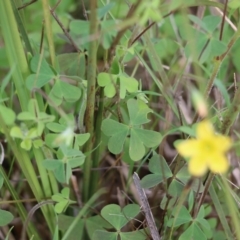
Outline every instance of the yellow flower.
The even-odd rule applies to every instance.
[[[214,173],[223,173],[227,171],[229,164],[225,154],[231,147],[231,138],[221,135],[215,134],[214,129],[212,125],[209,121],[206,120],[201,122],[197,125],[196,134],[196,139],[191,139],[183,141],[176,146],[177,149],[180,155],[184,157],[189,158],[189,163],[188,168],[191,175],[198,177],[202,176],[208,169]]]

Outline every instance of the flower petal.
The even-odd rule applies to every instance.
[[[188,169],[190,174],[196,177],[199,177],[205,174],[207,170],[207,168],[208,166],[206,161],[202,158],[198,156],[190,159]]]
[[[201,150],[200,146],[200,142],[198,140],[194,139],[188,139],[190,140],[186,140],[179,143],[176,147],[177,150],[182,156],[187,157],[195,156],[199,154]]]
[[[214,159],[210,159],[207,163],[208,166],[210,170],[214,173],[224,173],[228,170],[229,164],[228,160],[227,159],[224,155],[222,155],[218,154],[220,155],[215,155],[215,158]]]
[[[198,139],[207,139],[212,138],[215,134],[214,129],[210,121],[206,120],[203,121],[197,124],[196,134]]]
[[[230,138],[222,135],[216,135],[215,138],[214,142],[215,148],[217,151],[221,152],[225,152],[231,148],[232,143]]]

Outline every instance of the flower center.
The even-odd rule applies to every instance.
[[[214,148],[212,143],[207,141],[204,142],[202,147],[203,147],[202,151],[207,152],[213,151]]]

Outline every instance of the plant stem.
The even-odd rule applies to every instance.
[[[88,152],[92,151],[94,144],[94,119],[95,97],[95,88],[96,80],[97,58],[97,46],[98,40],[96,39],[89,43],[88,65],[87,72],[87,78],[88,82],[87,89],[87,99],[86,116],[85,120],[86,130],[91,135],[90,140],[86,144],[85,151]],[[92,157],[90,153],[85,160],[84,169],[84,178],[83,195],[83,199],[85,202],[89,199],[90,191],[90,181],[91,183],[90,173],[92,165]],[[97,9],[97,0],[91,0],[90,3],[90,34],[91,35],[95,34],[98,30]]]
[[[42,0],[42,4],[44,17],[45,22],[46,32],[49,48],[49,51],[52,65],[55,69],[56,65],[55,50],[53,38],[52,27],[51,22],[51,18],[50,7],[49,0]]]
[[[211,183],[209,190],[210,195],[213,203],[215,207],[215,211],[216,210],[218,215],[223,228],[227,236],[227,239],[229,240],[234,239],[232,235],[232,233],[230,229],[227,221],[221,204],[214,188],[212,184]]]
[[[95,168],[99,167],[99,161],[101,152],[101,148],[100,146],[102,134],[101,128],[103,116],[104,106],[104,91],[102,87],[100,90],[99,103],[99,107],[97,113],[96,120],[95,135],[96,133],[95,140],[95,146],[96,150],[93,152],[92,157],[93,160],[92,167]],[[99,172],[97,171],[95,171],[92,175],[90,191],[90,196],[96,191],[99,178]]]
[[[24,82],[29,73],[28,66],[19,33],[17,27],[17,25],[12,8],[11,1],[4,1],[0,0],[0,21],[3,37],[5,42],[5,46],[10,67],[11,66],[16,66],[12,76],[20,103],[21,107],[23,111],[27,111],[27,107],[29,99],[29,94],[26,89]]]
[[[20,32],[26,47],[27,52],[31,53],[32,55],[34,54],[32,48],[26,31],[23,24],[22,17],[21,17],[19,12],[14,1],[12,0],[11,0],[13,11],[15,16],[19,31]]]
[[[234,98],[231,105],[230,106],[227,111],[225,115],[224,116],[221,127],[220,132],[223,134],[228,134],[232,125],[233,125],[240,111],[240,86],[239,84],[235,93]]]
[[[231,194],[231,190],[228,183],[227,182],[223,176],[221,179],[225,188],[226,193],[223,195],[225,195],[227,204],[230,214],[233,224],[233,226],[235,230],[236,235],[236,239],[240,239],[240,235],[239,222],[240,219],[237,217],[238,213],[238,210],[234,201]]]

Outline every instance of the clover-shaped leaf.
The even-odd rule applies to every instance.
[[[55,206],[54,205],[55,212],[59,214],[65,212],[65,211],[70,204],[71,204],[76,202],[69,199],[70,189],[66,187],[62,189],[61,193],[54,194],[52,197],[52,200],[57,202]]]
[[[116,232],[110,232],[103,230],[96,230],[93,235],[93,240],[103,240],[101,239],[108,240],[117,240],[118,238],[118,233]]]
[[[102,124],[102,130],[107,136],[111,136],[110,137],[108,144],[109,151],[115,154],[119,154],[122,151],[125,140],[129,132],[129,128],[127,125],[120,123],[117,122],[111,119],[105,119]]]
[[[1,226],[6,226],[8,224],[12,221],[14,217],[13,216],[10,212],[0,209],[0,226],[3,227]]]
[[[115,96],[117,91],[117,87],[118,81],[120,85],[119,88],[120,94],[119,94],[121,99],[124,99],[126,95],[126,92],[132,93],[138,91],[138,81],[134,78],[125,76],[122,74],[117,74],[119,75],[104,73],[100,73],[98,76],[98,82],[99,86],[104,87],[104,93],[106,97],[111,98]]]
[[[187,166],[183,166],[185,167],[182,167],[180,171],[176,174],[176,179],[185,185],[186,183],[187,185],[187,183],[191,177],[191,175],[189,173]],[[195,180],[194,178],[192,185],[191,183],[191,188],[193,191],[201,193],[204,189],[204,187],[201,181],[201,180],[196,178]]]
[[[54,121],[55,117],[56,116],[50,115],[48,115],[48,114],[44,112],[40,112],[36,99],[31,99],[28,104],[28,111],[19,113],[17,117],[18,120],[25,121],[32,121],[36,123],[37,125],[37,129],[39,137],[42,133],[44,129],[45,123],[51,122]]]
[[[1,105],[0,108],[0,114],[2,118],[6,125],[12,125],[14,123],[16,116],[13,110],[4,106]]]
[[[184,205],[183,205],[179,211],[178,210],[176,207],[172,212],[173,217],[168,220],[167,224],[170,228],[171,227],[173,223],[175,228],[184,224],[191,223],[191,224],[181,235],[179,239],[183,240],[186,239],[195,239],[199,240],[206,239],[206,240],[212,237],[211,227],[210,226],[209,222],[204,219],[205,214],[204,207],[202,205],[198,214],[194,220],[191,215]]]
[[[118,239],[125,240],[129,239],[138,240],[143,240],[147,237],[146,236],[143,232],[147,230],[142,229],[138,231],[130,232],[121,232],[121,228],[124,226],[136,216],[140,211],[140,209],[138,205],[134,204],[130,204],[126,206],[122,209],[118,205],[114,204],[111,204],[104,207],[101,212],[102,217],[106,220],[115,228],[116,232],[109,232],[105,230],[96,230],[93,235],[93,240],[102,240],[100,239],[114,240]]]
[[[162,137],[160,133],[154,131],[142,129],[140,126],[150,121],[149,120],[146,115],[153,110],[148,108],[146,104],[142,105],[143,104],[138,104],[138,101],[133,99],[129,99],[127,104],[129,115],[130,120],[128,125],[121,123],[111,119],[105,119],[102,124],[102,130],[104,134],[110,137],[108,143],[108,150],[115,154],[119,154],[122,150],[127,137],[129,136],[130,140],[129,149],[129,154],[132,160],[136,161],[141,159],[144,155],[146,151],[146,147],[148,148],[152,148],[158,145],[161,141]]]
[[[80,134],[76,134],[74,131],[75,126],[74,125],[74,117],[72,114],[67,116],[67,120],[64,118],[60,118],[59,123],[51,122],[46,125],[48,129],[54,133],[47,134],[46,137],[46,144],[52,147],[55,147],[59,146],[63,144],[70,146],[74,143],[73,149],[74,148],[78,149],[81,146],[85,144],[88,139],[89,139],[90,135],[89,133]]]
[[[22,125],[21,128],[17,126],[12,127],[10,133],[10,135],[14,138],[18,138],[22,139],[22,141],[20,145],[23,149],[28,150],[30,150],[32,146],[32,142],[35,138],[39,137],[38,130],[35,128],[27,129],[25,125]]]
[[[130,204],[121,209],[121,207],[115,204],[111,204],[106,206],[101,210],[101,213],[102,217],[106,220],[117,230],[119,230],[124,226],[137,215],[140,211],[140,209],[138,205],[134,204]]]
[[[117,33],[116,26],[116,24],[114,20],[104,20],[106,21],[101,21],[101,28],[102,32],[101,36],[103,48],[105,49],[109,49],[111,45],[113,37],[115,37]],[[111,31],[108,30],[111,29]]]
[[[50,171],[53,171],[54,175],[59,182],[64,183],[66,182],[65,165],[63,162],[57,159],[45,159],[42,163],[45,168]]]
[[[117,79],[117,75],[110,74],[106,73],[102,73],[98,74],[98,82],[99,86],[104,87],[104,93],[106,97],[111,98],[116,95],[116,87]]]
[[[70,178],[72,173],[72,168],[73,168],[77,167],[83,164],[85,159],[85,155],[80,151],[76,149],[72,149],[66,146],[67,145],[62,145],[58,151],[57,155],[58,159],[47,159],[43,161],[43,166],[47,169],[53,172],[56,178],[59,182],[66,183],[68,184]]]
[[[72,76],[77,76],[84,79],[85,77],[85,69],[86,65],[85,61],[85,53],[81,52],[79,53],[65,53],[57,56],[57,58],[59,65],[59,73],[63,75]]]
[[[54,85],[51,90],[49,96],[52,101],[58,106],[62,103],[64,99],[67,102],[74,102],[78,100],[80,98],[81,94],[81,90],[77,87],[70,84],[61,80],[62,79],[57,78]]]
[[[151,159],[150,159],[148,167],[149,167],[150,172],[152,172],[152,174],[149,174],[144,177],[141,180],[141,186],[144,188],[149,188],[153,187],[157,185],[163,181],[168,179],[169,178],[173,175],[166,161],[162,156],[156,154],[155,153]]]
[[[31,68],[31,69],[34,73],[34,74],[29,75],[26,80],[26,85],[29,90],[31,90],[34,88],[40,88],[44,86],[46,84],[52,79],[56,77],[56,75],[54,71],[45,60],[44,58],[43,58],[39,55],[35,55],[31,60],[30,64]]]

